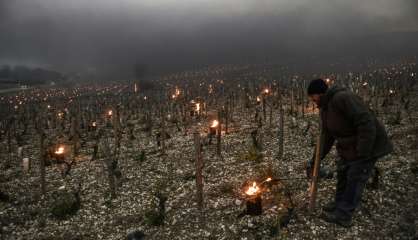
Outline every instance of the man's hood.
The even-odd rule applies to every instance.
[[[320,101],[320,108],[325,109],[327,108],[329,102],[337,92],[344,91],[346,90],[346,88],[335,85],[333,85],[333,86],[329,88],[323,96],[321,96]]]

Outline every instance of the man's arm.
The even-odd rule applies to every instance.
[[[321,140],[321,145],[322,147],[320,157],[321,160],[325,158],[325,157],[330,151],[333,145],[335,140],[334,137],[331,136],[326,129],[327,128],[322,127]]]
[[[376,135],[376,127],[372,113],[369,110],[367,106],[363,103],[361,99],[353,94],[349,93],[340,93],[334,97],[336,106],[348,119],[353,125],[356,129],[357,137],[357,141],[356,150],[357,158],[365,160],[371,156]]]

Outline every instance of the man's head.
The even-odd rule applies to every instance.
[[[321,96],[325,94],[328,88],[328,86],[324,80],[322,79],[315,79],[310,82],[307,90],[308,94],[309,97],[311,101],[315,102],[318,107],[320,106],[320,100]]]

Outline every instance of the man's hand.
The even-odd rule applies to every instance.
[[[322,166],[322,163],[321,166],[319,168],[319,173],[318,171],[319,178],[324,178],[329,179],[333,178],[333,173],[331,169],[325,166]],[[311,159],[306,162],[306,175],[308,179],[311,179],[313,174],[314,165],[314,161],[315,160]]]

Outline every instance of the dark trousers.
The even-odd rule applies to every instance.
[[[344,218],[351,218],[354,211],[360,203],[363,191],[377,160],[376,158],[368,161],[346,161],[341,158],[337,164],[337,182],[335,198],[337,214]]]

